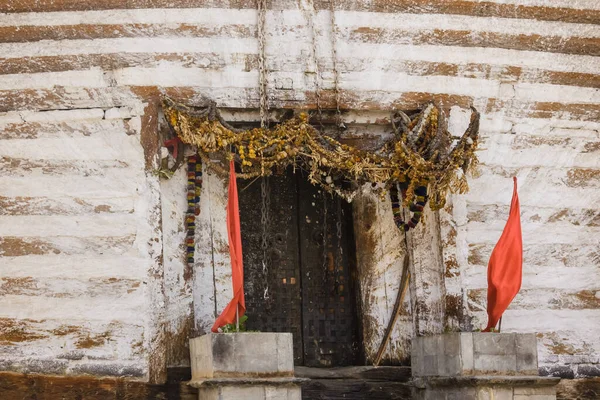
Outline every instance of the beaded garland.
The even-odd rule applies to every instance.
[[[422,181],[415,189],[415,195],[413,203],[410,204],[409,211],[412,212],[412,218],[406,223],[403,219],[401,212],[402,203],[399,195],[398,186],[400,189],[400,193],[404,199],[408,187],[408,183],[406,179],[402,179],[397,185],[393,184],[390,189],[390,198],[392,206],[394,221],[397,227],[402,231],[407,231],[417,225],[421,218],[423,210],[428,200],[427,191],[427,181]]]
[[[200,157],[194,155],[188,157],[187,186],[187,197],[188,207],[186,215],[186,260],[189,266],[193,267],[194,263],[195,243],[195,219],[200,213],[199,202],[202,183],[202,163]]]

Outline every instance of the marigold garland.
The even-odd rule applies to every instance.
[[[364,183],[370,183],[387,190],[399,182],[403,184],[403,203],[406,207],[415,201],[415,206],[424,206],[429,189],[432,210],[443,207],[448,192],[464,193],[468,188],[465,174],[477,164],[475,152],[478,138],[479,114],[473,107],[469,126],[461,138],[453,138],[447,130],[443,112],[433,104],[429,104],[419,113],[410,117],[398,110],[391,116],[395,135],[394,139],[375,151],[365,151],[343,144],[328,136],[322,134],[309,123],[307,114],[302,113],[269,129],[256,128],[247,130],[236,129],[224,120],[213,103],[201,110],[191,109],[167,99],[163,105],[166,118],[179,138],[185,143],[196,147],[200,158],[205,161],[207,167],[220,174],[227,175],[227,169],[209,160],[209,154],[217,153],[227,158],[233,156],[241,166],[240,178],[250,178],[269,175],[290,165],[296,165],[309,171],[309,181],[350,201]],[[425,187],[425,195],[421,195],[422,187]],[[421,214],[415,214],[416,222]]]

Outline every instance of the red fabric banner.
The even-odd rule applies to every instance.
[[[233,299],[229,303],[215,322],[212,328],[212,332],[218,332],[218,328],[228,324],[235,323],[237,309],[240,319],[246,311],[244,293],[244,277],[242,253],[241,231],[240,226],[238,197],[234,161],[230,161],[230,170],[227,211],[227,222],[229,246],[232,269]]]
[[[514,177],[514,187],[509,216],[502,234],[491,255],[488,266],[488,287],[487,302],[488,322],[484,332],[488,332],[495,327],[502,315],[519,291],[522,283],[522,236],[520,218],[520,208],[517,190],[517,178]]]

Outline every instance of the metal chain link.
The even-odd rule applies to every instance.
[[[322,230],[323,230],[322,234],[323,236],[322,240],[323,252],[322,256],[323,258],[322,262],[323,276],[323,283],[324,283],[323,287],[324,289],[328,287],[328,263],[327,240],[327,192],[324,190],[322,190],[323,196],[323,225]]]
[[[266,0],[257,0],[258,16],[258,31],[259,51],[259,55],[258,59],[259,63],[259,84],[260,106],[260,110],[261,128],[268,128],[268,110],[267,87],[266,54],[266,36],[265,32],[266,24],[266,15],[267,5]]]
[[[269,222],[270,196],[268,182],[268,178],[264,176],[261,180],[261,238],[262,260],[262,269],[264,285],[264,291],[263,296],[266,301],[270,298],[269,292],[268,279],[269,266],[268,259],[268,232]]]
[[[336,267],[335,276],[335,288],[336,294],[338,294],[339,282],[339,272],[342,266],[343,260],[342,232],[342,213],[341,198],[337,195],[337,220],[336,224],[337,242],[338,251],[336,253],[336,262],[335,269]]]
[[[334,79],[334,92],[335,96],[336,116],[336,124],[339,130],[342,131],[346,129],[346,127],[342,120],[342,117],[340,109],[340,100],[339,77],[339,72],[337,66],[337,35],[335,13],[335,0],[330,0],[331,33],[332,51],[332,64]]]
[[[316,11],[314,5],[313,0],[309,0],[306,2],[310,5],[309,15],[307,16],[307,20],[309,27],[311,31],[311,41],[312,59],[314,64],[314,68],[315,72],[314,79],[316,102],[319,124],[322,132],[324,128],[323,121],[323,116],[321,100],[321,83],[322,79],[318,63],[317,42],[317,34],[315,26],[315,17]]]
[[[268,112],[267,85],[268,84],[266,66],[266,19],[267,5],[266,0],[257,0],[258,18],[259,64],[259,84],[260,106],[260,118],[261,128],[268,128]],[[264,291],[263,296],[266,301],[270,298],[268,282],[269,263],[268,256],[268,240],[267,238],[269,225],[270,191],[267,178],[263,176],[261,180],[261,238],[262,260],[262,269],[264,285]],[[264,170],[264,163],[262,167]]]

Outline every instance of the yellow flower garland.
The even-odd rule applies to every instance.
[[[409,205],[413,200],[415,187],[425,184],[429,186],[431,206],[435,210],[443,207],[448,192],[465,192],[468,188],[465,175],[477,162],[475,152],[477,145],[479,121],[479,113],[473,108],[469,127],[453,147],[453,139],[446,129],[444,114],[435,105],[430,104],[412,118],[398,111],[393,118],[395,139],[376,151],[365,151],[343,144],[332,138],[322,134],[309,123],[307,114],[303,113],[270,129],[257,128],[246,130],[236,129],[223,120],[213,103],[198,112],[167,99],[164,104],[165,115],[177,136],[185,143],[196,147],[205,164],[216,172],[226,175],[227,171],[219,165],[209,161],[208,154],[219,153],[226,157],[237,156],[242,168],[241,178],[250,178],[269,175],[290,165],[298,165],[308,170],[310,182],[338,194],[350,202],[363,183],[374,183],[385,189],[397,182],[409,182],[404,202]]]

